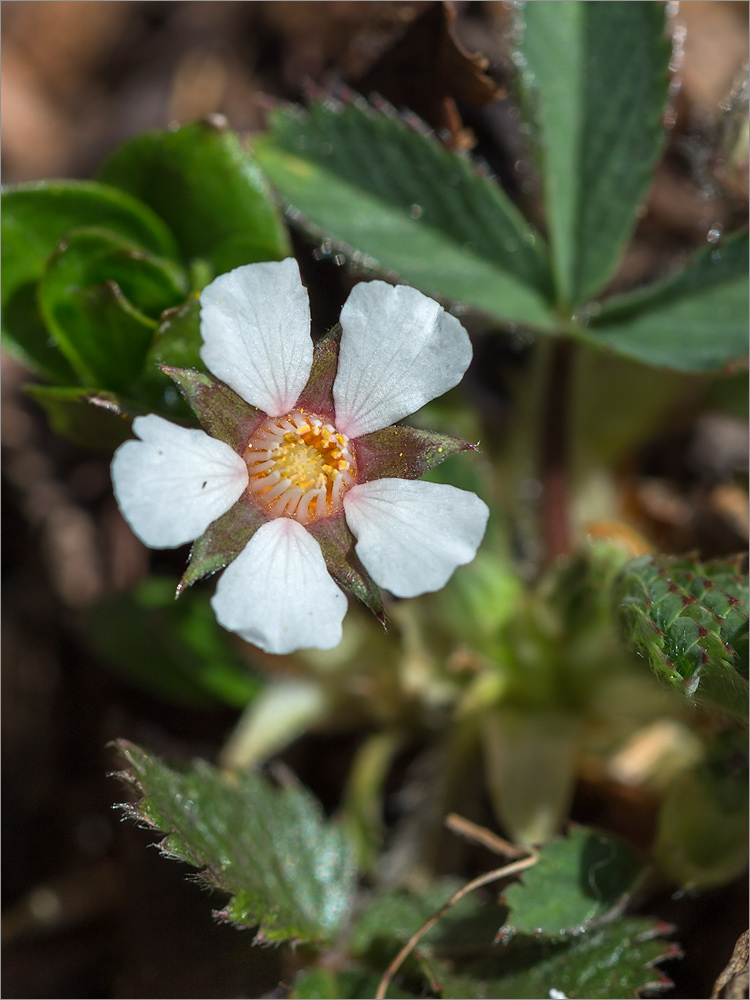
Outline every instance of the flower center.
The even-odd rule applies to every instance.
[[[250,492],[272,517],[287,516],[306,524],[342,510],[344,493],[356,483],[356,462],[347,437],[320,417],[295,410],[283,416],[266,418],[252,435],[243,457],[248,467]]]

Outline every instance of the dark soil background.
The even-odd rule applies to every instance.
[[[106,773],[119,766],[108,741],[124,736],[167,755],[214,757],[237,717],[233,711],[186,711],[145,695],[103,670],[80,640],[81,620],[96,601],[133,583],[155,565],[179,575],[180,559],[147,553],[121,521],[111,495],[107,458],[81,452],[52,435],[40,413],[21,391],[28,374],[6,358],[3,365],[3,558],[4,996],[10,998],[257,997],[273,992],[284,975],[278,950],[250,949],[252,936],[212,922],[210,910],[220,904],[185,878],[186,871],[146,847],[154,837],[120,821],[111,804],[125,793]],[[467,50],[484,52],[499,93],[467,71],[433,55],[445,16],[433,3],[351,2],[17,2],[2,2],[2,158],[4,183],[56,177],[89,177],[112,148],[135,133],[220,112],[241,132],[263,128],[261,93],[298,101],[309,82],[324,88],[342,81],[413,108],[456,147],[475,146],[514,194],[517,149],[508,102],[502,95],[509,65],[504,36],[509,11],[503,3],[457,4],[456,34]],[[746,3],[684,2],[680,16],[687,28],[669,152],[620,280],[625,285],[704,241],[712,226],[732,227],[747,215],[746,168],[717,178],[714,154],[722,134],[721,103],[728,98],[748,57]],[[743,425],[721,428],[722,467],[698,474],[686,460],[698,434],[708,434],[710,447],[711,426],[689,424],[656,461],[644,454],[642,488],[632,500],[669,552],[697,546],[707,557],[746,547],[746,497],[731,478],[747,458]],[[686,959],[670,967],[675,997],[706,997],[747,922],[745,886],[741,884],[695,898],[657,900],[661,916],[676,923]],[[321,736],[289,761],[330,806],[334,806],[346,740]],[[303,239],[297,242],[321,315],[337,314],[346,275],[327,262],[316,262]],[[582,788],[578,809],[604,809]]]

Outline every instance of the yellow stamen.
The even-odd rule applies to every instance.
[[[356,482],[356,460],[347,438],[321,417],[296,410],[280,417],[268,417],[257,429],[248,443],[244,456],[249,472],[249,490],[272,517],[284,516],[296,518],[303,525],[341,511],[345,492]]]

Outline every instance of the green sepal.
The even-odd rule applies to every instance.
[[[210,525],[206,532],[195,541],[191,550],[188,565],[178,585],[176,595],[177,597],[188,587],[199,580],[213,574],[229,565],[243,550],[257,530],[268,520],[268,519],[246,490],[230,509]]]
[[[29,383],[24,390],[45,410],[51,428],[55,433],[81,447],[94,450],[111,451],[132,436],[131,427],[133,417],[138,414],[114,393],[87,388],[50,386]]]
[[[340,325],[336,324],[315,345],[309,379],[297,402],[296,408],[326,417],[335,423],[335,410],[333,398],[333,384],[337,373],[339,352],[342,330]]]
[[[400,425],[387,427],[360,437],[354,442],[358,466],[358,482],[366,482],[386,478],[419,479],[427,472],[452,455],[468,450],[474,450],[474,446],[459,438],[430,431]]]
[[[347,525],[343,514],[321,519],[308,525],[307,529],[320,545],[328,572],[341,587],[364,603],[376,616],[385,625],[385,613],[380,589],[368,574],[355,552],[356,539]]]
[[[193,370],[162,366],[162,371],[176,383],[191,408],[209,435],[228,444],[239,454],[243,454],[252,433],[263,416],[263,412],[247,403],[227,385],[206,373]]]

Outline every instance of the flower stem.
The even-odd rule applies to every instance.
[[[540,474],[543,487],[541,521],[545,553],[547,563],[554,563],[559,557],[569,554],[571,542],[568,469],[569,459],[570,396],[573,370],[574,344],[570,339],[561,337],[553,342],[546,379],[541,432],[541,463]]]

